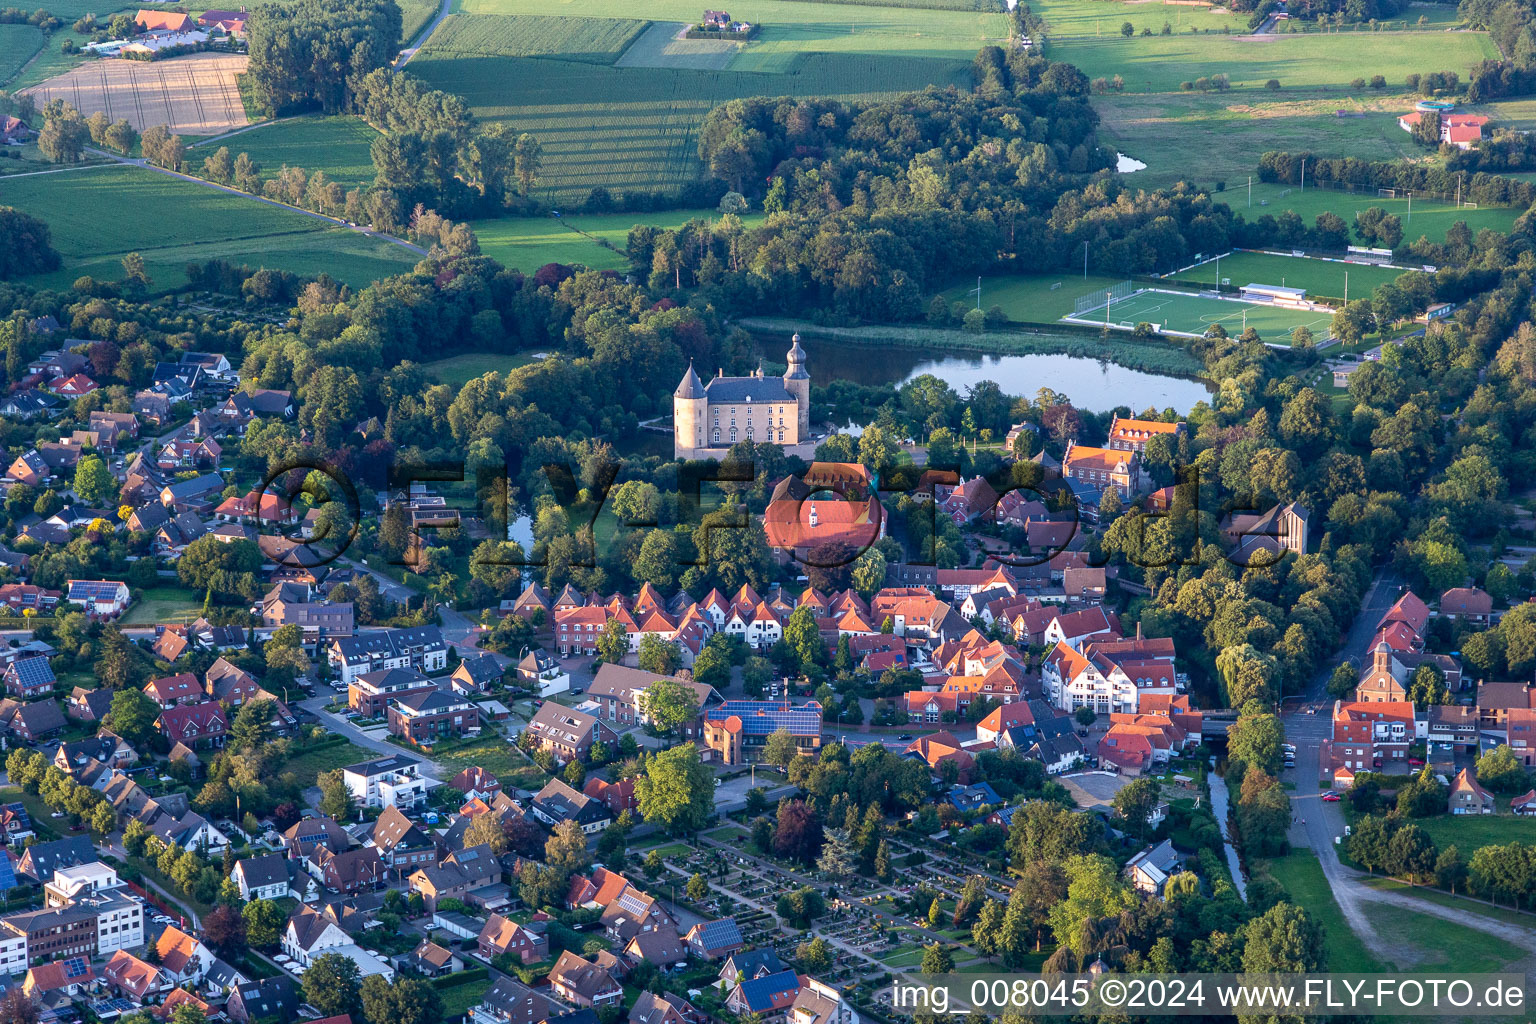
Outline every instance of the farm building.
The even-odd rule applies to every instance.
[[[245,27],[248,16],[244,10],[239,11],[221,10],[208,10],[197,18],[197,24],[206,29],[212,30],[216,29],[232,36],[243,37],[245,33]]]
[[[135,16],[135,22],[144,32],[160,31],[185,32],[192,28],[191,18],[186,13],[140,9]]]
[[[13,145],[20,145],[26,142],[31,137],[32,133],[26,122],[14,116],[7,115],[0,119],[0,144]]]

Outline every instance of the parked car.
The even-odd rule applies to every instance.
[[[1334,792],[1324,793],[1321,799],[1325,802],[1338,802],[1341,800],[1341,796],[1337,793]]]
[[[1408,758],[1408,765],[1418,767],[1424,765],[1425,761],[1420,758]]]

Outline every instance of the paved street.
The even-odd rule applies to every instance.
[[[407,754],[421,761],[421,771],[423,775],[439,782],[445,781],[445,770],[419,753],[410,752],[387,742],[369,737],[347,719],[323,709],[333,698],[333,694],[322,691],[318,696],[299,702],[298,706],[315,715],[328,731],[343,736],[356,745],[384,756],[398,754]]]

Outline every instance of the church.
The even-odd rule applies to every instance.
[[[783,377],[765,377],[761,369],[746,377],[727,377],[719,373],[705,385],[691,365],[674,393],[674,457],[678,459],[720,459],[733,444],[743,440],[781,445],[787,453],[808,458],[815,453],[810,438],[810,378],[806,368],[806,355],[797,332],[786,356],[787,367]]]

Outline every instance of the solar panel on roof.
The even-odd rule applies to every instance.
[[[82,976],[89,972],[89,967],[86,960],[81,957],[75,957],[64,961],[64,968],[66,977],[71,979]]]

